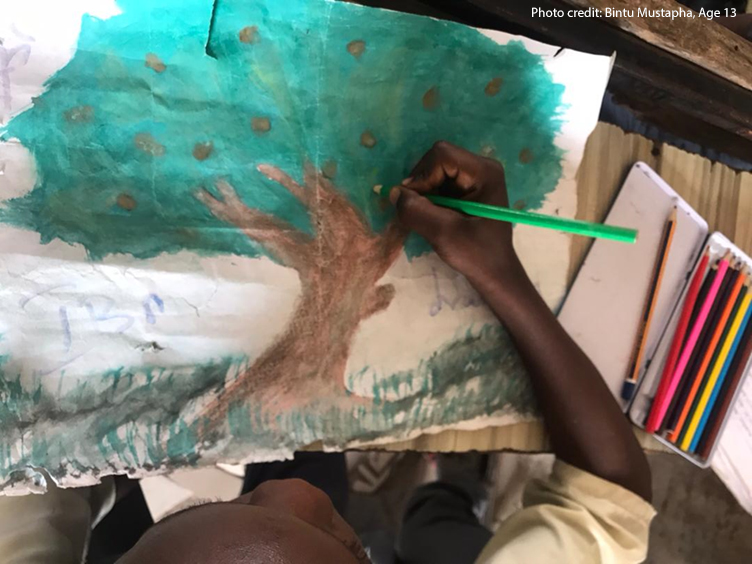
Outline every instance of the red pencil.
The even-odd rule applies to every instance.
[[[646,432],[653,433],[657,430],[660,424],[658,406],[663,403],[669,387],[669,383],[679,357],[686,332],[688,328],[691,315],[699,293],[709,260],[709,254],[706,250],[694,275],[684,302],[683,308],[661,378],[659,386],[652,404],[651,410],[646,425]]]

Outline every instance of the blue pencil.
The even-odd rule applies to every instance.
[[[736,353],[740,342],[752,315],[752,306],[748,307],[740,327],[735,337],[728,355],[725,361],[720,374],[716,382],[707,405],[704,410],[690,446],[689,451],[694,454],[703,434],[704,429],[712,412],[714,404],[717,399],[727,373]]]

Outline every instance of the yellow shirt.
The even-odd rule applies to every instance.
[[[585,564],[638,563],[646,560],[650,523],[656,513],[650,504],[630,491],[557,460],[550,478],[544,481],[534,481],[527,487],[523,499],[523,509],[504,521],[475,564]]]

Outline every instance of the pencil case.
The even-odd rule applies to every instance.
[[[645,424],[658,388],[669,352],[689,288],[689,283],[700,264],[700,257],[707,251],[710,258],[709,265],[721,258],[729,251],[747,267],[752,268],[752,260],[720,232],[714,232],[708,238],[703,248],[686,274],[684,286],[652,357],[645,363],[632,401],[627,408],[629,419],[640,428],[645,429]],[[732,394],[728,409],[724,413],[719,425],[719,430],[715,435],[715,439],[706,457],[684,451],[660,433],[653,433],[657,440],[700,467],[706,468],[710,465],[726,426],[734,410],[734,406],[748,376],[752,362],[746,360],[742,377]]]
[[[621,408],[636,426],[643,429],[658,386],[691,280],[706,248],[714,261],[728,250],[752,268],[752,260],[719,232],[709,234],[708,224],[684,199],[644,162],[637,162],[631,169],[606,218],[606,223],[639,229],[638,241],[634,245],[602,240],[593,243],[561,308],[558,317],[564,328],[595,364]],[[677,211],[677,225],[647,336],[634,392],[629,401],[624,400],[621,393],[633,357],[658,252],[665,229],[666,221],[675,207]],[[741,380],[734,392],[712,447],[704,457],[686,452],[664,437],[655,435],[660,442],[698,466],[709,467],[739,399],[750,369],[748,361]],[[746,451],[743,447],[733,461],[744,460]]]

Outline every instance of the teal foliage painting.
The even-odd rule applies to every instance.
[[[385,376],[370,399],[347,393],[345,367],[354,333],[362,321],[390,306],[395,289],[378,281],[403,250],[413,259],[429,251],[425,242],[396,228],[391,211],[371,188],[398,183],[431,145],[442,138],[504,163],[511,201],[536,209],[561,178],[563,152],[554,142],[561,129],[563,86],[552,79],[541,58],[515,39],[501,45],[477,31],[457,24],[322,0],[117,0],[122,13],[105,20],[84,16],[75,56],[48,83],[31,108],[12,119],[0,137],[18,139],[34,156],[38,176],[33,190],[0,206],[0,223],[40,233],[42,244],[57,240],[82,246],[94,263],[116,253],[144,259],[188,250],[204,257],[226,255],[263,256],[297,271],[302,286],[292,323],[259,358],[237,358],[234,352],[186,371],[152,366],[115,367],[107,374],[91,374],[60,394],[40,376],[29,382],[0,366],[0,479],[7,481],[27,466],[46,467],[56,477],[198,463],[199,459],[240,458],[321,440],[331,444],[453,423],[509,410],[525,414],[534,410],[529,389],[503,330],[494,325],[467,328],[412,370]],[[421,381],[412,394],[394,400],[386,390]]]

